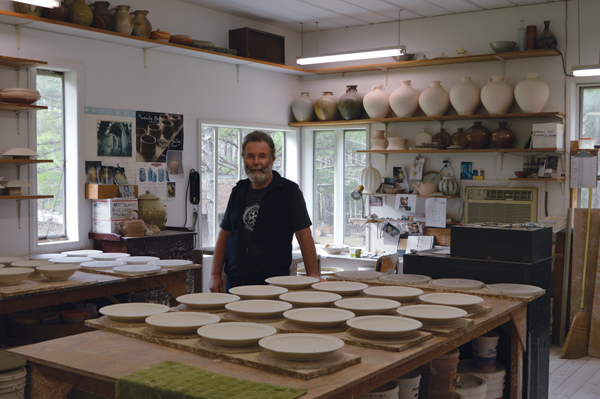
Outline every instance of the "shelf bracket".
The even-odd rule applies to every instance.
[[[21,200],[16,200],[17,202],[17,213],[18,229],[22,228],[21,227]]]
[[[561,187],[561,194],[564,195],[565,191],[565,181],[561,181],[560,183]]]
[[[500,161],[500,171],[504,170],[503,169],[503,163],[504,157],[504,153],[500,152],[501,153],[497,153],[497,157],[499,157]]]
[[[17,134],[20,135],[20,115],[22,111],[17,111],[19,110],[15,111],[16,119],[16,126]],[[18,166],[17,164],[17,168],[18,170]]]
[[[504,77],[505,75],[506,61],[507,60],[497,55],[494,55],[494,57],[498,59],[500,61],[501,65],[501,76]]]
[[[388,86],[388,82],[389,70],[390,69],[379,66],[374,66],[377,68],[383,71],[384,71],[385,75],[385,86]]]
[[[15,25],[16,41],[18,51],[20,48],[21,29],[22,26],[25,26],[31,23],[32,22],[26,22],[28,23],[24,23]]]
[[[384,157],[384,170],[387,170],[387,166],[388,156],[390,154],[386,153],[383,153]]]
[[[143,61],[144,69],[146,69],[147,61],[147,48],[143,48]]]
[[[242,64],[236,64],[236,71],[237,79],[237,83],[239,83],[240,71],[240,67],[251,64],[252,63],[246,63]]]

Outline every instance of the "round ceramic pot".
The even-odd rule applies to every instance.
[[[89,6],[94,6],[93,13],[93,18],[91,26],[96,28],[101,29],[112,31],[114,26],[114,18],[109,9],[110,3],[106,1],[96,1]]]
[[[419,195],[431,195],[437,191],[437,184],[436,184],[432,182],[421,182],[417,185],[413,185],[414,188],[418,190]]]
[[[293,100],[292,105],[292,112],[297,122],[309,122],[314,120],[315,118],[314,99],[311,98],[308,92],[302,92],[300,96]]]
[[[485,85],[481,90],[481,101],[489,114],[505,114],[508,110],[513,100],[513,88],[506,82],[504,77],[500,76],[493,76],[488,84]]]
[[[432,135],[423,128],[422,127],[422,131],[418,133],[415,137],[415,146],[419,146],[432,143]]]
[[[506,127],[508,122],[499,122],[499,127],[491,133],[490,139],[495,148],[502,149],[506,149],[511,148],[516,138],[515,134],[510,130]]]
[[[543,31],[541,32],[536,41],[536,48],[547,48],[556,49],[557,45],[557,38],[552,32],[549,27],[550,21],[544,21],[545,26]]]
[[[419,105],[427,116],[443,116],[446,112],[450,104],[449,94],[442,86],[440,81],[432,81],[428,88],[419,96]]]
[[[68,7],[64,1],[65,0],[61,0],[59,7],[49,8],[44,8],[41,16],[44,18],[60,21],[66,21],[68,17]]]
[[[450,134],[445,131],[442,127],[440,132],[434,134],[432,138],[432,143],[435,144],[441,145],[445,147],[447,147],[451,145],[451,138]]]
[[[166,214],[165,209],[158,196],[152,195],[148,189],[145,194],[138,196],[138,210],[142,217],[145,223],[154,225],[160,228],[165,222],[166,218]]]
[[[467,129],[466,134],[466,138],[469,148],[474,149],[483,149],[488,147],[490,140],[490,131],[482,125],[482,122],[474,122],[474,125]]]
[[[383,130],[373,130],[374,134],[373,139],[384,140],[385,140],[385,131]]]
[[[90,26],[93,19],[93,15],[92,11],[89,6],[85,2],[85,0],[73,0],[69,7],[67,21],[71,23],[78,24],[84,26]]]
[[[411,80],[402,80],[399,87],[390,94],[389,101],[391,108],[398,117],[412,117],[418,109],[419,105],[419,92],[411,86]]]
[[[363,96],[356,90],[357,86],[355,85],[348,85],[347,88],[346,93],[341,96],[338,101],[337,107],[339,112],[343,119],[348,120],[359,119],[362,113],[363,107]]]
[[[384,90],[383,85],[376,85],[372,87],[372,91],[366,94],[363,99],[363,106],[365,110],[371,119],[379,119],[387,117],[390,111],[389,94]]]
[[[458,183],[454,178],[450,177],[443,177],[441,181],[438,184],[438,190],[443,194],[449,196],[457,194],[460,188],[459,184]]]
[[[113,31],[123,34],[127,35],[131,35],[134,25],[134,21],[133,17],[129,13],[130,6],[124,5],[120,5],[115,7]]]
[[[134,25],[132,33],[131,32],[132,36],[147,38],[149,38],[152,31],[152,26],[150,22],[147,18],[149,11],[145,10],[137,10],[132,13],[134,16]]]
[[[536,113],[541,112],[549,97],[550,91],[548,84],[539,78],[537,73],[527,73],[527,77],[516,85],[514,91],[514,96],[523,113]]]
[[[379,171],[370,164],[367,165],[361,172],[359,181],[364,188],[363,193],[368,194],[374,194],[381,184],[381,175]]]
[[[463,128],[458,128],[458,131],[454,133],[451,137],[451,141],[452,145],[463,147],[467,147],[468,145],[467,141],[466,134],[463,130]]]
[[[459,83],[450,90],[449,97],[451,103],[459,115],[472,115],[475,111],[480,102],[480,88],[472,82],[471,77],[462,77]]]
[[[391,137],[387,139],[389,143],[387,150],[407,150],[406,143],[407,139],[405,138]]]
[[[332,121],[337,119],[338,113],[337,106],[338,98],[334,96],[332,92],[323,92],[323,96],[316,100],[314,104],[314,110],[318,119],[324,121]]]
[[[374,151],[378,151],[385,150],[386,148],[386,144],[387,140],[385,139],[373,139],[371,140],[373,144],[370,150]]]

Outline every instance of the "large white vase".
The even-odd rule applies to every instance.
[[[516,85],[514,91],[514,96],[523,113],[536,113],[541,112],[549,97],[550,91],[548,84],[542,80],[537,73],[527,73],[527,77]]]
[[[390,111],[389,94],[384,90],[383,85],[376,85],[372,87],[372,91],[366,94],[363,99],[363,106],[365,110],[371,119],[376,119],[385,118]]]
[[[480,88],[472,82],[471,77],[462,77],[459,83],[450,90],[449,97],[451,103],[459,115],[472,115],[475,111],[480,102]]]
[[[391,108],[398,117],[412,117],[418,109],[419,105],[419,92],[411,86],[411,80],[402,80],[399,87],[393,91],[389,98],[389,101]]]
[[[308,92],[302,92],[300,96],[295,99],[292,103],[292,111],[295,118],[297,122],[308,122],[313,121],[315,117],[314,104],[314,100],[310,97]]]
[[[370,164],[361,171],[359,182],[364,188],[363,193],[368,194],[374,194],[381,184],[381,175],[379,171]]]
[[[513,88],[506,82],[504,77],[500,76],[493,76],[488,84],[485,85],[481,90],[481,101],[489,114],[505,114],[508,110],[513,100]]]
[[[427,116],[443,116],[446,112],[450,104],[449,98],[449,94],[442,86],[440,81],[432,81],[428,88],[419,96],[419,105]]]

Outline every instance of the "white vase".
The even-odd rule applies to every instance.
[[[292,111],[295,118],[297,122],[308,122],[313,121],[315,117],[314,104],[314,100],[310,97],[308,92],[302,92],[300,96],[295,99],[292,103]]]
[[[549,97],[550,91],[548,84],[542,80],[537,73],[527,73],[527,77],[516,85],[514,91],[514,96],[523,113],[536,113],[541,112]]]
[[[449,94],[442,86],[440,81],[432,81],[428,88],[419,96],[419,104],[421,108],[427,116],[443,116],[446,112],[450,104],[449,98]]]
[[[383,85],[376,85],[372,87],[372,91],[366,94],[363,99],[363,106],[365,110],[371,119],[376,119],[385,118],[390,111],[389,98],[389,94],[384,90]]]
[[[393,91],[389,98],[389,101],[391,108],[398,117],[412,117],[418,109],[420,93],[411,86],[411,80],[402,80],[399,87]]]
[[[370,164],[361,171],[359,182],[364,188],[363,193],[368,194],[374,194],[381,184],[381,175],[379,171]]]
[[[506,82],[504,77],[500,76],[493,76],[488,84],[485,85],[481,90],[481,101],[489,114],[505,114],[508,110],[513,100],[513,88]]]
[[[475,111],[480,102],[480,88],[472,82],[471,77],[461,77],[461,81],[450,90],[449,97],[451,103],[459,115],[472,115]]]
[[[418,133],[415,137],[415,146],[419,146],[432,143],[432,135],[423,128],[421,132]]]
[[[386,148],[386,144],[387,140],[385,139],[373,139],[371,140],[373,144],[370,150],[374,151],[378,151],[385,150]]]
[[[374,130],[374,135],[373,139],[381,139],[385,140],[385,131],[383,130]]]
[[[454,178],[450,177],[443,177],[443,178],[438,184],[438,190],[444,194],[444,195],[449,196],[457,194],[460,188],[460,187],[458,183]]]
[[[406,138],[393,137],[389,137],[391,138],[388,138],[389,146],[388,144],[387,150],[407,150],[406,145]]]

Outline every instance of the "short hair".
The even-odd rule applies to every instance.
[[[253,131],[245,136],[243,140],[242,147],[242,156],[245,157],[245,150],[247,143],[252,142],[266,142],[268,145],[271,159],[275,158],[275,146],[272,138],[266,133],[262,131]]]

